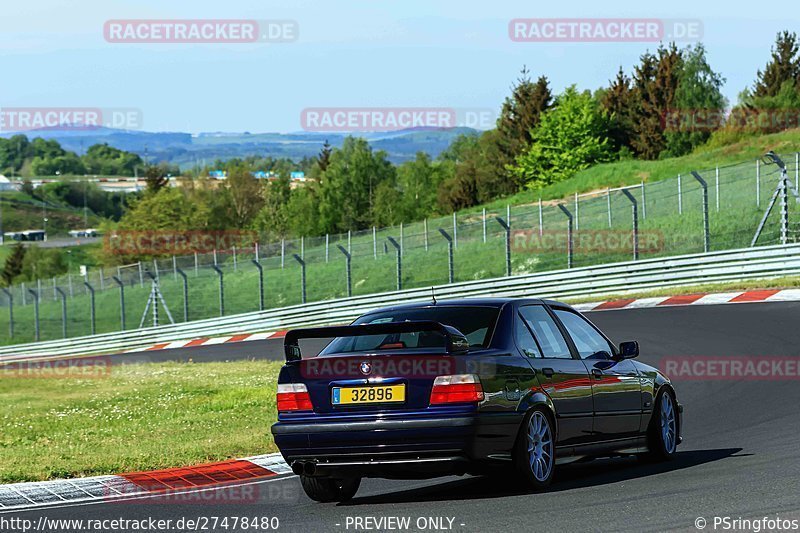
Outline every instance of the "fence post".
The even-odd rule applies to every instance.
[[[329,261],[329,235],[330,234],[326,233],[325,238],[325,262],[328,263]]]
[[[716,166],[715,171],[715,195],[716,211],[719,212],[720,208],[720,196],[719,173],[719,166]]]
[[[351,252],[351,230],[348,230],[348,239],[347,246],[348,252]]]
[[[374,225],[372,229],[373,239],[373,247],[374,259],[377,259],[377,243],[376,228]]]
[[[573,220],[572,213],[562,204],[558,204],[559,208],[566,216],[568,220],[568,230],[567,255],[568,263],[567,268],[572,268],[573,260]]]
[[[451,285],[454,281],[454,261],[453,244],[453,240],[451,236],[442,228],[438,228],[438,230],[443,237],[447,240],[448,244],[448,281]]]
[[[304,248],[305,250],[304,241],[304,236],[301,236],[301,246],[300,255],[303,260],[304,258]]]
[[[257,259],[253,259],[252,262],[258,270],[259,294],[259,311],[264,311],[264,288],[263,271],[263,267]]]
[[[173,276],[175,281],[177,281],[177,260],[175,255],[172,256],[173,262]]]
[[[90,297],[90,313],[91,329],[91,333],[93,336],[96,332],[95,295],[95,291],[88,281],[84,281],[84,286],[88,289]]]
[[[71,273],[68,273],[68,287],[70,295],[70,297],[73,297],[73,287],[72,282]]]
[[[708,188],[706,182],[697,171],[692,171],[692,175],[700,184],[702,188],[703,229],[704,233],[704,252],[708,253],[710,248],[709,221],[708,194]]]
[[[388,241],[395,247],[396,251],[396,274],[397,278],[396,287],[398,291],[402,290],[402,269],[401,248],[399,244],[395,239],[391,237],[387,237]]]
[[[679,214],[682,214],[682,178],[681,174],[678,174],[678,200]]]
[[[645,183],[642,179],[641,184],[641,193],[642,215],[642,220],[646,219],[646,198],[645,187]]]
[[[506,261],[506,276],[511,276],[511,242],[510,223],[505,221],[500,217],[495,217],[498,223],[502,226],[505,231],[505,243],[506,251],[505,249]]]
[[[281,269],[284,269],[285,265],[285,238],[281,238]]]
[[[307,297],[306,288],[306,264],[303,258],[296,254],[293,254],[294,259],[300,264],[301,268],[301,301],[304,305],[306,302],[306,295]]]
[[[629,199],[632,205],[632,215],[633,219],[632,223],[633,229],[633,259],[638,261],[639,255],[638,216],[638,209],[637,202],[635,198],[628,189],[622,189],[623,194]]]
[[[56,287],[55,290],[61,297],[62,324],[62,337],[66,339],[67,337],[67,312],[66,295],[60,288]]]
[[[577,191],[574,195],[575,210],[574,217],[574,224],[575,230],[579,230],[579,199]]]
[[[800,153],[796,152],[795,157],[795,190],[800,191]],[[796,200],[800,203],[800,198]]]
[[[540,195],[538,203],[539,226],[539,237],[543,236],[543,218],[542,199]]]
[[[112,279],[118,284],[120,292],[120,309],[121,331],[123,331],[126,329],[125,303],[124,292],[124,284],[118,276],[112,276]]]
[[[14,333],[14,329],[13,306],[13,294],[9,289],[5,288],[0,288],[7,295],[9,304],[9,337],[13,339]]]
[[[199,272],[199,266],[198,253],[194,251],[194,265],[195,277],[197,277]]]
[[[28,289],[27,290],[24,282],[22,282],[21,285],[22,301],[22,305],[25,306],[27,305],[27,299],[26,297]]]
[[[140,283],[140,287],[143,287],[143,273],[142,264],[140,260],[138,263],[138,268]]]
[[[256,242],[254,244],[254,253],[255,259],[256,261],[260,261],[260,249],[259,244],[260,243]]]
[[[424,241],[425,251],[427,252],[429,248],[428,231],[428,220],[426,217],[424,220]]]
[[[610,229],[612,226],[612,214],[610,196],[610,188],[607,187],[606,195],[607,197],[607,203],[608,225]]]
[[[351,255],[342,245],[337,245],[338,248],[345,257],[346,261],[346,279],[347,297],[352,297],[351,268]]]
[[[237,250],[235,246],[232,246],[233,264],[234,273],[235,271],[236,273],[238,269],[237,260]]]
[[[182,277],[183,301],[183,308],[184,322],[188,322],[188,279],[186,273],[181,269],[179,268],[175,271]]]
[[[756,203],[757,207],[760,207],[760,161],[758,158],[756,161]]]
[[[35,341],[38,342],[40,341],[40,332],[39,311],[39,307],[38,296],[33,289],[28,289],[28,292],[33,296],[34,312],[34,325]]]
[[[219,266],[215,263],[211,268],[218,274],[219,282],[218,280],[219,288],[219,305],[220,317],[224,316],[224,276],[223,272]]]
[[[57,290],[56,292],[57,285],[56,278],[54,277],[52,277],[53,295],[53,300],[55,301],[57,298]]]
[[[483,242],[486,243],[487,237],[487,231],[486,214],[486,210],[487,209],[483,208],[482,213],[482,224]]]
[[[458,246],[457,222],[457,216],[455,211],[453,214],[453,233],[454,245],[456,249]]]

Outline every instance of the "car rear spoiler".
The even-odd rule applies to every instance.
[[[406,321],[404,322],[390,322],[384,323],[297,329],[287,331],[284,341],[284,354],[287,362],[300,361],[302,357],[299,345],[299,339],[348,337],[385,334],[409,333],[418,332],[436,332],[442,334],[447,340],[445,348],[447,354],[464,353],[469,350],[469,342],[464,334],[454,327],[433,321]]]

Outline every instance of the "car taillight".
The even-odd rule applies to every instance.
[[[278,384],[277,391],[277,410],[281,412],[286,411],[294,411],[313,410],[313,406],[306,386],[305,384]]]
[[[461,375],[440,376],[435,379],[431,393],[430,400],[431,405],[454,403],[476,402],[484,400],[484,395],[479,378],[476,375],[467,374]]]

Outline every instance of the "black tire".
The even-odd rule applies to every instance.
[[[342,502],[350,500],[356,493],[360,485],[361,478],[334,479],[330,478],[317,478],[300,475],[301,484],[308,497],[315,501],[323,503],[338,502]]]
[[[660,391],[654,404],[654,412],[647,433],[648,452],[640,457],[644,460],[654,462],[668,461],[674,458],[677,448],[678,426],[677,403],[669,390]]]
[[[541,408],[534,408],[526,416],[520,430],[513,454],[515,469],[526,485],[535,490],[543,490],[551,484],[555,469],[555,428],[549,412]],[[538,468],[534,465],[538,462]]]

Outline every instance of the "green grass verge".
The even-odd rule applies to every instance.
[[[0,482],[6,483],[118,473],[190,465],[276,451],[270,431],[276,412],[275,400],[277,377],[281,362],[238,362],[195,364],[161,363],[114,366],[107,376],[92,378],[19,378],[0,371],[0,403],[6,407],[0,417]]]

